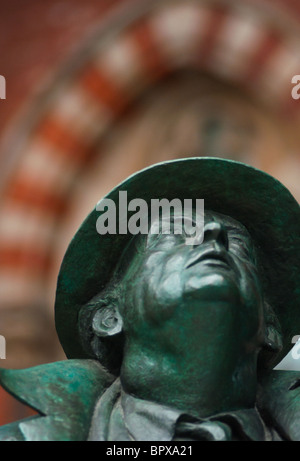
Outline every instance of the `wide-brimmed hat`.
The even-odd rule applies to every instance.
[[[254,240],[262,267],[263,285],[266,298],[275,311],[281,324],[284,348],[277,358],[277,363],[283,358],[292,346],[291,342],[292,336],[300,334],[300,207],[288,190],[278,181],[269,175],[254,168],[238,162],[223,159],[202,157],[182,159],[156,164],[134,174],[117,186],[105,197],[113,200],[118,208],[120,191],[126,191],[128,202],[135,198],[142,198],[149,204],[151,199],[172,198],[205,199],[205,209],[231,216],[246,227]],[[121,255],[132,236],[131,234],[113,234],[99,235],[96,229],[96,222],[101,213],[95,208],[87,217],[75,235],[68,248],[59,273],[55,306],[57,331],[62,345],[68,358],[88,358],[81,344],[78,327],[78,315],[81,307],[107,286]]]

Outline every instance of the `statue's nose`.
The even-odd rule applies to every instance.
[[[227,232],[225,228],[221,223],[217,222],[210,222],[205,225],[204,230],[204,237],[203,242],[206,243],[218,243],[218,244],[223,246],[227,251],[228,249],[228,237]]]

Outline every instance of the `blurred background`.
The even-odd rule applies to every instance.
[[[6,360],[0,360],[0,366],[7,368],[24,368],[65,358],[55,334],[53,316],[56,279],[65,250],[77,228],[101,196],[133,172],[158,161],[190,156],[217,156],[243,161],[278,177],[300,201],[300,102],[291,98],[292,77],[300,72],[300,1],[294,0],[84,0],[0,0],[0,74],[6,78],[6,99],[0,101],[0,333],[7,339]],[[21,418],[30,412],[0,389],[0,425]]]

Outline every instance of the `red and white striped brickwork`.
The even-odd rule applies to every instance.
[[[37,120],[30,128],[14,161],[14,166],[6,180],[1,203],[0,240],[0,307],[39,305],[43,306],[48,277],[53,265],[53,244],[58,225],[66,217],[72,198],[72,187],[79,182],[83,171],[92,167],[96,156],[101,156],[101,143],[108,131],[113,129],[115,122],[126,116],[127,111],[144,92],[169,75],[181,69],[195,69],[213,75],[245,90],[256,100],[276,111],[297,120],[300,113],[300,105],[291,99],[291,76],[300,73],[300,35],[295,24],[292,29],[279,25],[263,11],[252,8],[250,2],[243,6],[238,2],[188,0],[184,1],[141,1],[136,3],[109,28],[95,36],[85,46],[86,53],[82,52],[74,58],[75,66],[70,65],[59,82],[54,83],[46,102],[39,110]]]
[[[0,305],[19,303],[32,303],[32,298],[39,302],[43,295],[45,277],[51,265],[51,242],[57,221],[61,220],[68,207],[72,185],[79,178],[81,169],[91,166],[95,147],[101,145],[101,138],[114,123],[146,88],[181,67],[200,68],[233,82],[254,92],[256,98],[262,99],[280,111],[292,104],[290,96],[290,77],[300,70],[299,44],[262,21],[261,17],[248,10],[212,5],[198,1],[174,2],[165,2],[141,15],[126,28],[103,39],[102,35],[91,44],[90,57],[68,79],[53,99],[52,103],[42,115],[24,145],[14,171],[5,189],[2,205],[0,229]]]

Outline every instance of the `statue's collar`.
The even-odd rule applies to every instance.
[[[125,393],[121,391],[121,405],[124,416],[124,423],[128,430],[134,440],[164,441],[175,440],[200,440],[225,441],[234,439],[237,435],[244,440],[256,440],[260,441],[265,440],[267,436],[265,426],[258,412],[255,408],[217,414],[211,417],[202,419],[195,418],[183,412],[164,405],[139,399]]]
[[[269,434],[256,408],[221,413],[205,419],[197,419],[179,410],[157,403],[137,398],[124,392],[118,379],[109,387],[99,400],[96,406],[89,436],[89,440],[96,441],[160,441],[183,440],[212,440],[217,441],[236,440],[253,440],[262,441],[269,439]]]

